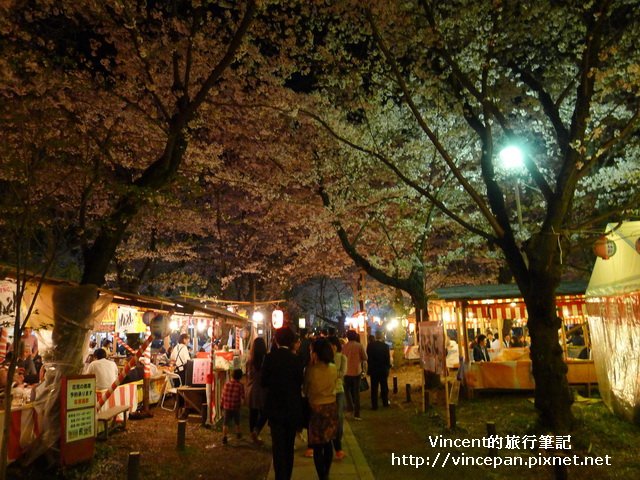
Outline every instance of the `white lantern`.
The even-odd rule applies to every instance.
[[[272,312],[272,325],[274,329],[278,329],[283,327],[284,322],[284,318],[283,311],[278,309],[277,309]]]

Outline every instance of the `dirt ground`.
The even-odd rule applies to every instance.
[[[126,433],[118,429],[105,441],[97,441],[95,459],[89,464],[71,468],[64,472],[48,470],[41,464],[24,469],[13,468],[10,472],[10,478],[36,480],[49,479],[118,480],[127,478],[127,466],[129,451],[140,451],[140,479],[187,479],[191,480],[216,478],[227,479],[262,479],[266,477],[271,462],[271,451],[266,447],[257,447],[253,445],[248,434],[248,413],[242,411],[244,434],[242,439],[231,438],[228,446],[221,445],[222,435],[220,429],[208,429],[201,426],[200,418],[191,415],[187,420],[186,447],[181,453],[177,449],[177,421],[173,412],[157,408],[152,408],[153,418],[128,421]],[[268,426],[262,434],[268,436]]]
[[[475,465],[417,466],[392,464],[392,455],[403,456],[408,464],[411,455],[433,461],[438,454],[462,457],[488,457],[487,448],[432,448],[428,440],[441,434],[444,439],[473,439],[487,436],[486,422],[494,422],[498,436],[515,435],[541,435],[536,426],[536,412],[531,400],[532,392],[518,393],[484,393],[471,400],[461,399],[456,412],[457,428],[451,432],[446,426],[442,390],[432,391],[432,408],[422,414],[421,371],[417,364],[392,370],[389,382],[391,388],[393,376],[398,377],[398,394],[391,394],[391,406],[374,411],[370,409],[369,391],[361,395],[363,421],[349,422],[376,479],[385,480],[405,480],[429,478],[433,480],[482,479],[554,479],[552,467],[503,466],[496,468]],[[227,480],[265,479],[271,458],[269,446],[255,447],[248,439],[247,412],[243,410],[243,439],[232,438],[229,446],[222,446],[220,430],[201,428],[199,417],[188,418],[185,452],[177,452],[177,420],[172,412],[153,408],[154,418],[129,422],[127,432],[116,431],[107,441],[97,442],[96,455],[90,464],[71,468],[64,472],[48,470],[41,464],[21,469],[13,465],[9,478],[34,480],[47,479],[75,479],[118,480],[127,478],[127,464],[129,451],[139,451],[141,455],[140,479],[198,479],[219,478]],[[601,402],[596,404],[576,403],[573,410],[579,426],[572,435],[569,455],[588,456],[610,456],[612,465],[596,467],[568,467],[569,478],[609,480],[640,478],[640,428],[614,417]],[[509,456],[528,458],[541,456],[541,451],[521,448],[517,450],[499,450],[498,457],[505,459]],[[406,401],[405,384],[411,385],[411,402]],[[268,443],[268,426],[262,435]]]

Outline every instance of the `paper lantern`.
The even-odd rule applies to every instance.
[[[635,245],[636,252],[640,254],[640,237],[636,240]]]
[[[283,311],[278,309],[277,309],[272,312],[272,325],[274,329],[277,329],[282,328],[284,321]]]
[[[593,246],[593,251],[597,256],[606,260],[615,255],[617,249],[615,244],[616,243],[606,238],[607,237],[603,235],[597,239]]]
[[[162,338],[170,334],[172,328],[170,324],[170,317],[167,315],[156,315],[151,319],[150,326],[151,332],[156,339]]]
[[[145,325],[150,326],[153,319],[156,317],[157,313],[152,311],[146,311],[143,315],[143,322]]]

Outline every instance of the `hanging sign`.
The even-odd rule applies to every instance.
[[[146,332],[146,326],[143,320],[144,312],[139,311],[135,308],[123,306],[118,306],[116,325],[116,332],[121,333],[142,333]]]
[[[192,385],[202,385],[206,384],[207,377],[211,372],[211,361],[208,359],[193,359],[193,366]]]
[[[442,323],[435,321],[419,322],[419,341],[421,362],[424,370],[438,374],[443,374],[446,356],[446,351],[444,347],[444,329]]]
[[[6,327],[13,324],[15,320],[16,310],[16,283],[11,281],[0,281],[0,326]]]

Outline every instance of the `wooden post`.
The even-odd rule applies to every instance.
[[[398,392],[398,380],[397,376],[394,375],[393,378],[393,394],[397,394]]]
[[[406,384],[406,402],[409,403],[411,402],[411,386],[410,384]]]
[[[143,413],[144,417],[152,417],[150,410],[150,378],[144,377],[143,380]]]
[[[486,425],[487,435],[490,436],[497,436],[497,432],[496,427],[494,422],[487,422]],[[489,450],[489,455],[492,456],[496,456],[497,453],[495,447],[490,447]],[[488,444],[493,445],[492,441]]]
[[[444,385],[445,389],[444,393],[445,407],[445,412],[447,424],[451,429],[451,422],[450,397],[449,378],[445,376],[445,381]]]
[[[141,452],[135,451],[129,453],[128,461],[127,476],[127,480],[138,480],[139,478],[140,453]]]
[[[450,425],[450,429],[452,430],[456,428],[456,405],[451,403],[450,402],[448,412],[449,410]]]
[[[463,334],[462,341],[463,339],[463,346],[462,351],[465,362],[469,362],[468,337],[466,312],[467,302],[463,301],[461,306],[461,310]],[[460,349],[460,344],[459,347]]]
[[[177,433],[178,431],[177,444],[177,449],[182,452],[185,448],[186,430],[186,424],[187,424],[186,420],[179,420],[178,423],[178,428]]]
[[[425,413],[427,409],[427,401],[424,395],[428,395],[427,387],[426,378],[424,370],[422,370],[423,374],[421,380],[422,395],[421,396],[421,404],[422,412]]]
[[[202,405],[201,403],[201,423],[203,427],[207,424],[208,414],[208,405],[207,403],[203,403]]]
[[[559,463],[554,462],[554,480],[568,480],[568,473],[567,466],[562,462],[557,462]],[[552,455],[562,458],[566,456],[563,451],[557,451]]]

